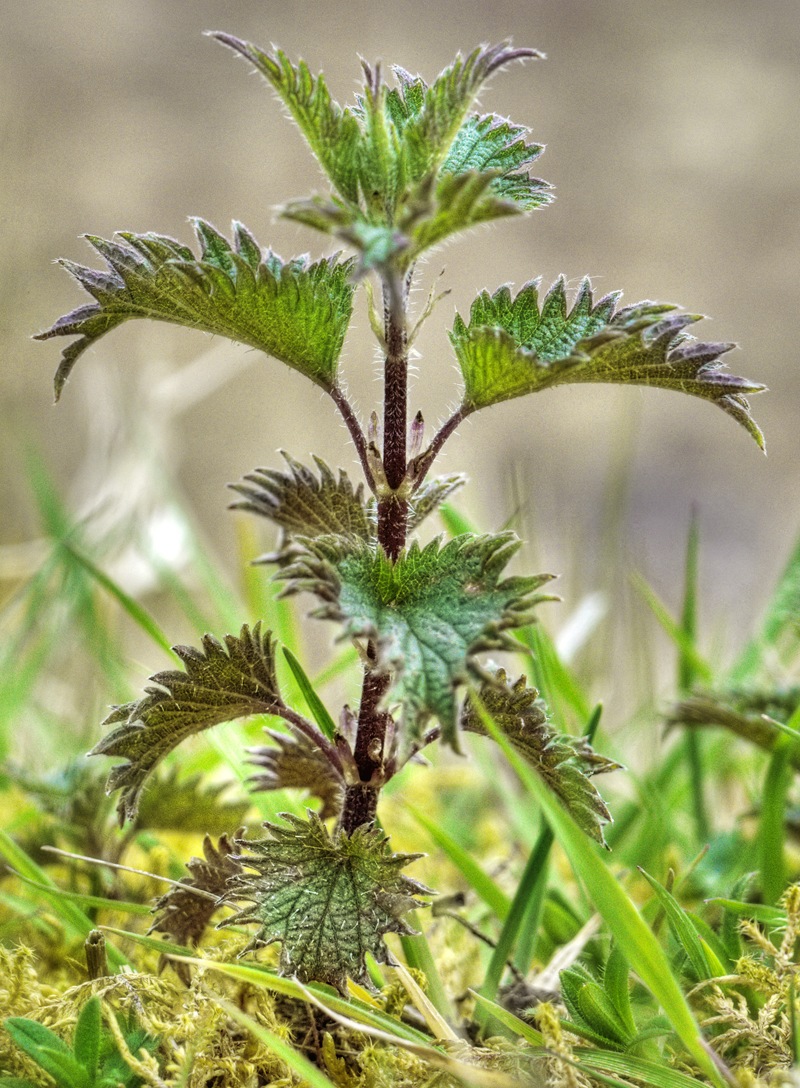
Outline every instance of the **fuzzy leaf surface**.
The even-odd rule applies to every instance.
[[[292,539],[298,536],[314,538],[321,535],[338,534],[352,535],[364,540],[372,540],[375,536],[374,516],[370,515],[361,484],[354,488],[346,473],[340,469],[338,478],[322,459],[314,457],[319,476],[283,452],[288,468],[287,472],[266,468],[256,469],[244,478],[245,482],[230,486],[243,498],[230,506],[264,517],[278,525],[282,531],[282,538],[277,552],[261,561],[284,562],[292,553]]]
[[[551,575],[501,579],[501,573],[521,543],[513,532],[483,536],[461,535],[442,546],[438,538],[422,549],[415,543],[393,563],[378,547],[353,538],[323,537],[302,541],[306,551],[277,576],[289,582],[286,592],[312,591],[324,604],[312,614],[340,622],[351,637],[375,639],[381,659],[393,672],[392,698],[402,700],[407,724],[415,736],[425,719],[433,714],[440,720],[445,741],[455,746],[457,721],[455,687],[466,679],[471,658],[480,651],[514,647],[507,630],[530,623],[534,605],[547,598],[534,593]]]
[[[112,241],[89,235],[85,237],[106,262],[108,271],[102,272],[64,259],[60,262],[95,300],[60,318],[51,328],[35,337],[42,340],[57,336],[79,337],[62,351],[62,361],[54,380],[57,399],[78,358],[92,344],[128,319],[141,318],[160,320],[227,337],[271,354],[328,391],[335,385],[338,360],[352,311],[352,261],[340,261],[335,256],[311,264],[305,256],[285,262],[270,250],[264,254],[250,233],[240,223],[234,223],[232,244],[209,223],[197,218],[193,221],[201,256],[171,238],[151,233],[119,232]]]
[[[230,880],[244,871],[242,865],[234,856],[236,849],[227,835],[223,834],[215,845],[207,834],[203,841],[203,858],[193,857],[187,864],[190,876],[182,879],[179,886],[174,886],[157,901],[153,909],[157,917],[149,931],[163,933],[180,945],[188,947],[197,945],[227,891]],[[174,966],[179,977],[188,985],[190,981],[190,971],[187,964],[175,962]]]
[[[122,790],[117,810],[121,821],[135,818],[142,787],[155,766],[183,740],[218,724],[258,713],[274,713],[282,704],[275,668],[275,644],[269,632],[262,633],[258,622],[252,630],[245,624],[239,636],[225,636],[225,646],[210,635],[203,636],[202,650],[178,645],[174,649],[185,665],[185,673],[174,670],[155,673],[143,699],[115,708],[104,723],[116,726],[89,754],[121,757],[128,761],[111,769],[106,791]]]
[[[763,449],[763,435],[751,416],[745,394],[762,391],[765,386],[728,373],[721,359],[735,344],[702,342],[688,335],[685,328],[701,319],[698,315],[678,313],[673,305],[646,301],[616,310],[619,293],[608,294],[594,303],[589,279],[583,280],[572,305],[568,306],[564,279],[558,279],[539,303],[539,281],[527,282],[513,298],[507,285],[490,295],[484,291],[472,304],[468,324],[457,314],[450,336],[465,382],[463,406],[467,413],[503,401],[564,383],[593,382],[636,384],[671,389],[712,401],[741,424]]]
[[[603,825],[611,821],[611,816],[602,798],[590,779],[597,774],[620,769],[619,764],[596,753],[587,740],[558,732],[548,722],[545,707],[536,689],[527,687],[525,675],[510,684],[504,670],[500,669],[482,684],[479,694],[485,708],[513,745],[560,799],[578,824],[590,837],[604,844]],[[471,699],[467,696],[462,710],[461,725],[464,730],[486,736],[487,731]]]
[[[218,33],[213,36],[250,61],[267,80],[288,109],[335,190],[330,199],[316,197],[290,202],[283,212],[288,217],[343,239],[361,251],[361,271],[396,260],[406,268],[420,253],[452,233],[499,216],[527,211],[549,201],[548,186],[527,173],[527,167],[541,154],[542,146],[527,142],[527,130],[500,117],[471,112],[474,100],[489,76],[514,60],[540,56],[535,50],[512,48],[508,43],[478,47],[466,56],[460,55],[429,84],[399,67],[392,68],[398,86],[389,89],[377,69],[364,64],[365,86],[353,105],[343,107],[331,97],[323,75],[314,76],[304,61],[292,62],[280,49],[268,52],[230,35]]]
[[[270,730],[266,730],[274,744],[250,748],[248,762],[263,769],[248,779],[255,792],[288,788],[307,790],[322,801],[320,815],[322,819],[338,816],[342,806],[343,792],[341,779],[333,770],[329,761],[308,739],[302,736],[295,737]]]
[[[302,980],[325,982],[344,992],[347,977],[362,985],[367,983],[365,956],[370,953],[380,964],[388,961],[383,939],[386,933],[412,934],[402,917],[421,904],[416,897],[428,893],[424,886],[402,875],[400,870],[421,855],[393,854],[381,829],[361,826],[351,836],[341,831],[330,834],[318,816],[310,812],[308,821],[283,813],[286,825],[265,824],[271,836],[263,841],[237,841],[246,852],[237,856],[242,863],[255,871],[232,879],[230,898],[252,903],[223,924],[255,923],[260,927],[250,947],[258,947],[275,942],[281,942],[281,970]]]

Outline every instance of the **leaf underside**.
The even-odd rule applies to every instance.
[[[281,972],[296,976],[302,981],[321,981],[344,992],[347,976],[362,985],[368,984],[365,957],[368,953],[381,963],[388,962],[383,938],[386,933],[409,934],[413,932],[402,919],[407,912],[422,904],[415,898],[429,891],[422,885],[400,874],[400,870],[421,855],[392,854],[382,830],[363,825],[350,835],[340,831],[330,834],[316,813],[310,812],[308,821],[282,813],[286,825],[265,824],[271,837],[260,841],[237,841],[243,851],[236,859],[256,872],[233,877],[228,898],[252,903],[221,925],[257,924],[260,928],[249,947],[254,948],[275,942],[281,942]]]
[[[441,721],[443,739],[454,747],[457,742],[456,686],[467,678],[471,659],[480,651],[515,647],[507,632],[532,621],[534,605],[549,598],[534,593],[551,575],[502,579],[500,574],[520,545],[513,532],[475,537],[465,533],[442,546],[439,537],[421,550],[416,543],[392,563],[379,548],[352,537],[348,540],[331,536],[301,541],[306,551],[276,576],[287,582],[286,594],[309,590],[324,603],[312,615],[341,623],[350,637],[374,639],[380,659],[394,673],[391,697],[402,701],[410,738],[417,736],[426,718],[432,715]]]
[[[611,815],[590,778],[597,774],[621,769],[619,764],[594,752],[586,738],[579,738],[556,731],[547,720],[546,709],[535,689],[526,686],[524,675],[511,685],[504,670],[499,669],[484,681],[479,692],[480,699],[492,719],[503,731],[513,745],[560,799],[584,832],[597,841],[604,844],[603,825],[611,821]],[[468,695],[462,709],[461,726],[465,731],[488,735],[479,713]]]
[[[282,704],[275,668],[275,644],[269,632],[262,633],[258,622],[252,630],[244,624],[239,637],[226,635],[224,646],[209,634],[203,637],[201,650],[183,646],[173,648],[185,665],[185,672],[167,671],[155,674],[142,699],[115,708],[103,724],[117,725],[89,754],[121,757],[128,761],[111,769],[106,791],[122,790],[117,810],[121,821],[135,818],[142,787],[155,766],[183,740],[218,724],[259,713],[274,713]]]
[[[765,386],[728,373],[721,359],[735,344],[702,342],[688,335],[685,328],[701,319],[699,315],[678,313],[673,305],[645,301],[616,310],[619,292],[609,294],[594,303],[589,279],[582,281],[571,308],[567,304],[565,281],[560,277],[539,303],[539,281],[527,282],[513,298],[507,285],[490,295],[484,291],[472,304],[468,324],[457,314],[450,336],[465,383],[463,406],[466,414],[493,404],[562,384],[584,382],[635,384],[671,389],[712,401],[739,422],[764,449],[763,435],[751,415],[745,395],[762,391]]]
[[[280,49],[269,52],[227,34],[212,35],[250,61],[272,86],[298,126],[333,187],[334,195],[293,201],[284,208],[285,216],[345,240],[361,251],[361,270],[396,259],[405,268],[423,251],[455,232],[498,217],[531,210],[550,201],[549,185],[527,172],[544,148],[527,140],[528,130],[497,115],[472,113],[473,100],[492,73],[513,61],[541,55],[534,50],[513,48],[507,43],[474,49],[466,58],[460,55],[430,84],[398,67],[392,68],[398,86],[389,89],[377,69],[364,65],[366,84],[353,105],[343,107],[332,98],[323,75],[314,76],[304,62],[293,63]]]
[[[263,769],[248,779],[254,792],[291,788],[307,790],[315,797],[321,800],[320,817],[324,819],[337,816],[341,810],[343,798],[343,786],[340,778],[332,769],[329,760],[304,736],[295,737],[270,730],[265,730],[273,741],[273,745],[250,748],[248,762]]]
[[[220,900],[227,891],[230,880],[244,870],[241,864],[234,856],[236,848],[227,835],[222,834],[216,847],[208,835],[203,838],[203,858],[193,857],[186,866],[190,874],[157,901],[153,909],[157,917],[148,932],[161,932],[182,946],[197,946],[211,919],[221,905]],[[188,964],[173,962],[176,972],[187,986],[190,982],[190,970]],[[245,829],[240,828],[236,835],[240,838]]]
[[[286,262],[270,251],[263,252],[244,225],[233,222],[233,245],[203,219],[192,220],[201,251],[199,258],[187,247],[164,235],[118,232],[113,241],[87,235],[87,239],[106,262],[108,271],[102,272],[64,259],[60,262],[95,300],[69,313],[36,338],[42,340],[57,336],[79,337],[64,349],[54,383],[57,400],[78,358],[92,344],[128,319],[141,318],[160,320],[220,335],[259,349],[294,368],[328,391],[335,385],[339,356],[352,311],[352,261],[338,261],[338,254],[311,264],[305,256]]]

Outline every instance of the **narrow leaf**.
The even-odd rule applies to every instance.
[[[664,911],[673,934],[688,959],[696,979],[700,981],[710,978],[713,974],[700,939],[694,926],[673,895],[641,867],[640,871],[652,888],[661,907]]]
[[[336,726],[330,714],[317,693],[299,661],[287,647],[283,647],[283,654],[297,682],[304,699],[314,719],[322,732],[329,740],[333,740],[336,732]]]

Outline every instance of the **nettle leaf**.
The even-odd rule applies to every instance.
[[[324,602],[312,615],[340,622],[350,637],[374,639],[381,659],[394,672],[391,696],[401,701],[411,734],[416,735],[425,719],[432,714],[441,722],[443,739],[455,747],[457,721],[455,687],[466,679],[471,658],[482,650],[514,648],[507,630],[532,622],[534,605],[549,598],[534,592],[553,576],[513,577],[501,581],[501,573],[521,544],[513,532],[494,535],[460,535],[442,546],[440,537],[422,549],[415,543],[393,563],[379,547],[359,540],[328,536],[302,542],[306,551],[276,576],[288,582],[286,593],[310,591]]]
[[[527,211],[550,201],[547,184],[528,175],[526,168],[541,154],[542,145],[526,142],[527,130],[497,116],[470,112],[480,88],[494,72],[515,60],[542,56],[533,49],[515,49],[508,43],[478,47],[465,57],[460,55],[430,84],[398,67],[392,69],[399,86],[388,89],[379,71],[364,64],[365,87],[352,106],[343,107],[333,100],[322,75],[313,76],[305,62],[292,63],[280,49],[269,53],[229,35],[217,33],[214,37],[251,61],[284,102],[336,191],[330,199],[315,197],[291,202],[282,210],[285,216],[341,238],[361,251],[360,272],[395,261],[406,269],[421,252],[455,232],[499,216]]]
[[[322,459],[313,457],[320,477],[281,450],[289,469],[288,473],[261,467],[244,478],[246,483],[229,485],[244,498],[232,504],[230,508],[243,510],[265,517],[282,529],[282,539],[276,554],[264,557],[261,561],[283,562],[293,554],[292,541],[296,536],[313,537],[328,534],[353,535],[365,540],[372,540],[375,536],[374,516],[369,513],[364,497],[363,485],[354,488],[346,473],[340,469],[338,479]]]
[[[185,665],[185,672],[171,671],[160,672],[150,678],[153,685],[140,700],[115,708],[104,723],[118,726],[95,746],[90,755],[120,756],[128,761],[111,769],[106,791],[122,790],[117,809],[121,822],[136,816],[140,794],[145,781],[157,764],[183,740],[215,725],[254,714],[273,713],[282,705],[275,667],[275,644],[269,632],[262,632],[258,622],[252,630],[245,624],[239,636],[226,636],[224,645],[208,634],[202,638],[202,650],[184,646],[173,647]]]
[[[603,825],[611,821],[611,815],[591,780],[594,775],[621,769],[621,765],[596,753],[587,740],[558,732],[548,722],[545,705],[540,699],[536,689],[527,687],[524,675],[511,685],[504,670],[499,669],[484,681],[479,692],[480,699],[494,722],[501,728],[513,745],[561,800],[578,824],[590,837],[604,844]],[[464,730],[486,736],[487,731],[473,701],[467,696],[461,713],[461,725]]]
[[[506,285],[491,295],[484,291],[472,304],[468,325],[458,314],[450,335],[465,382],[463,409],[468,414],[483,407],[560,384],[583,382],[638,384],[675,390],[713,401],[746,428],[763,449],[763,435],[750,414],[745,394],[760,392],[766,387],[727,372],[720,358],[736,345],[698,341],[686,333],[686,328],[701,319],[700,315],[676,313],[673,305],[645,301],[616,311],[619,293],[608,294],[594,304],[589,279],[583,280],[571,308],[567,304],[565,284],[562,277],[549,290],[539,306],[538,280],[525,284],[514,298]]]
[[[243,872],[243,866],[235,855],[236,847],[224,833],[215,846],[208,834],[203,839],[203,858],[194,857],[185,865],[190,874],[158,900],[153,909],[157,916],[149,931],[163,933],[180,945],[188,947],[198,944],[211,919],[221,905],[221,899],[227,892],[230,880]],[[188,985],[191,979],[188,964],[173,962],[178,976]],[[245,829],[241,828],[236,834],[240,837]]]
[[[264,769],[248,779],[255,792],[289,788],[305,789],[322,801],[320,815],[322,819],[338,816],[342,806],[343,788],[341,779],[333,770],[329,761],[308,739],[302,736],[295,737],[270,730],[266,730],[274,745],[253,747],[248,750],[250,757],[248,762]]]
[[[64,349],[54,383],[57,399],[79,356],[101,337],[130,318],[150,318],[218,334],[259,349],[294,368],[328,391],[334,386],[339,356],[352,311],[352,260],[338,261],[338,255],[312,263],[305,256],[285,262],[270,250],[264,253],[244,226],[234,221],[232,245],[207,222],[196,218],[192,220],[202,253],[198,259],[189,248],[164,235],[118,232],[113,241],[87,235],[87,239],[106,261],[108,272],[101,272],[64,259],[60,262],[96,301],[67,314],[35,339],[43,340],[57,336],[76,336],[80,338]]]
[[[350,835],[340,831],[330,834],[320,818],[311,811],[308,821],[282,813],[286,826],[265,824],[271,837],[261,841],[236,841],[244,851],[237,859],[256,872],[233,877],[228,898],[249,901],[253,904],[225,921],[224,926],[255,922],[260,928],[249,948],[281,942],[281,972],[298,977],[302,981],[323,981],[344,992],[348,976],[361,985],[369,985],[365,959],[368,953],[381,963],[389,962],[383,940],[386,933],[412,934],[402,916],[422,904],[415,897],[429,893],[426,887],[400,874],[400,870],[422,855],[393,854],[382,830],[364,825]]]

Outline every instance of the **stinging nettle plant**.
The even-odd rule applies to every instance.
[[[200,254],[165,235],[119,232],[112,241],[87,235],[108,270],[61,262],[94,300],[59,319],[41,338],[72,336],[54,380],[57,399],[79,356],[106,333],[130,318],[152,318],[220,334],[260,350],[303,374],[328,394],[348,427],[365,479],[357,487],[318,458],[312,469],[285,455],[286,469],[258,469],[236,486],[238,506],[279,526],[280,544],[271,557],[285,594],[310,593],[319,603],[312,615],[335,621],[358,649],[363,678],[358,709],[343,708],[336,725],[288,649],[286,657],[309,697],[310,719],[285,702],[277,679],[277,641],[257,623],[219,641],[206,635],[201,648],[175,647],[185,670],[156,673],[141,700],[115,708],[106,723],[114,727],[91,753],[121,758],[110,774],[108,791],[120,790],[119,820],[133,819],[150,772],[183,740],[217,724],[262,713],[282,719],[289,732],[269,732],[271,744],[252,750],[255,789],[304,788],[322,804],[306,821],[289,815],[261,841],[205,839],[204,859],[192,859],[186,890],[176,889],[159,901],[156,928],[186,943],[198,940],[219,904],[199,890],[245,906],[227,921],[257,925],[252,947],[280,941],[282,970],[343,988],[347,977],[366,983],[366,953],[385,963],[384,934],[410,932],[403,917],[428,890],[401,872],[416,855],[395,855],[375,818],[380,789],[413,757],[437,739],[458,751],[460,731],[506,734],[590,836],[601,842],[610,814],[590,778],[618,766],[551,724],[536,691],[478,655],[520,647],[511,633],[531,622],[549,576],[503,576],[520,543],[513,533],[466,534],[420,546],[414,536],[421,522],[465,482],[463,475],[430,476],[438,452],[463,419],[494,404],[568,382],[615,382],[673,389],[712,401],[744,426],[763,449],[763,439],[744,397],[764,387],[728,373],[721,360],[734,344],[698,341],[687,331],[700,317],[651,300],[620,308],[618,291],[596,300],[586,278],[570,303],[563,278],[540,295],[539,280],[478,295],[467,318],[456,315],[449,337],[464,382],[460,405],[426,443],[422,414],[409,409],[409,351],[436,298],[414,315],[408,300],[419,258],[440,242],[475,225],[544,207],[552,199],[548,185],[528,172],[543,150],[524,126],[474,110],[477,93],[496,70],[542,54],[504,43],[460,55],[430,84],[397,66],[391,88],[378,68],[363,64],[364,90],[348,108],[333,101],[324,79],[279,51],[265,52],[226,33],[211,35],[251,62],[268,81],[298,126],[330,184],[330,195],[291,200],[281,214],[336,239],[355,254],[283,260],[235,221],[230,241],[202,219],[193,219]],[[366,289],[371,325],[384,359],[383,410],[363,428],[343,386],[338,364],[359,285]]]

